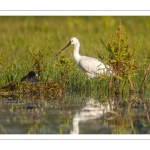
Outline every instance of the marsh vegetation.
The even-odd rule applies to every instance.
[[[149,126],[150,122],[149,115],[149,100],[150,80],[149,76],[150,60],[149,56],[150,50],[149,40],[150,36],[148,33],[150,29],[150,17],[144,16],[144,17],[98,16],[73,16],[75,17],[68,16],[64,17],[54,16],[45,17],[41,16],[35,17],[31,16],[23,17],[0,17],[0,79],[1,107],[8,108],[7,112],[1,109],[1,114],[6,113],[9,117],[5,121],[5,125],[1,122],[1,127],[2,133],[13,133],[6,131],[5,127],[12,123],[21,124],[25,127],[25,123],[20,116],[17,115],[17,111],[22,113],[25,119],[27,110],[32,110],[33,118],[30,120],[33,124],[35,118],[40,115],[35,113],[36,111],[47,118],[43,121],[39,119],[32,128],[29,124],[24,133],[52,133],[48,127],[54,123],[47,121],[56,117],[52,117],[51,113],[55,115],[55,109],[49,112],[49,108],[57,106],[58,118],[56,119],[57,125],[63,125],[53,133],[69,133],[71,121],[73,117],[74,109],[77,109],[76,104],[80,106],[86,105],[86,98],[93,98],[102,103],[106,101],[115,106],[110,107],[111,112],[100,124],[104,127],[111,127],[104,133],[144,133],[136,128],[146,127],[146,133],[149,133]],[[81,44],[80,49],[80,54],[83,55],[94,57],[107,64],[113,68],[113,74],[110,76],[102,76],[88,81],[86,74],[80,70],[73,59],[71,46],[57,57],[55,55],[68,41],[73,35],[79,38]],[[25,82],[20,83],[21,78],[27,74],[30,70],[34,70],[38,75],[39,82],[34,84]],[[15,117],[14,112],[21,122],[17,122]]]

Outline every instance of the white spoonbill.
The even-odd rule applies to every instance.
[[[79,54],[80,44],[79,40],[75,37],[72,37],[67,45],[56,54],[56,56],[59,54],[70,45],[73,44],[74,46],[73,52],[73,56],[77,64],[80,68],[82,70],[86,73],[89,79],[94,77],[96,76],[100,76],[105,74],[110,75],[111,71],[109,66],[107,65],[105,65],[97,59],[95,58],[90,57],[86,56],[82,56]]]

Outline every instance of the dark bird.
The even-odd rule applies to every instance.
[[[27,75],[22,78],[20,82],[26,81],[27,82],[38,82],[38,79],[36,78],[37,74],[33,71],[30,71]]]

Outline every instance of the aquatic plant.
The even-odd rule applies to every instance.
[[[18,94],[25,95],[43,95],[45,97],[56,100],[63,96],[63,90],[59,84],[55,83],[51,82],[53,81],[48,81],[46,82],[39,82],[35,83],[25,82],[12,82],[6,86],[1,87],[0,90],[0,95],[20,95]]]
[[[134,76],[134,73],[137,68],[137,67],[135,64],[134,53],[132,53],[132,51],[129,45],[130,43],[128,36],[127,36],[123,26],[121,22],[120,23],[117,30],[116,31],[111,37],[110,42],[109,41],[106,45],[105,42],[102,40],[101,40],[103,44],[109,53],[108,56],[108,58],[102,58],[100,54],[99,53],[99,57],[109,65],[111,66],[113,74],[110,76],[109,90],[112,90],[112,85],[114,85],[114,91],[115,95],[117,95],[122,91],[124,90],[124,86],[125,86],[127,82],[129,86],[129,92],[133,92],[134,90],[132,77]],[[122,83],[122,90],[121,87],[121,81]]]
[[[70,17],[72,16],[64,17],[33,17],[29,16],[25,17],[4,17],[0,17],[1,24],[0,28],[1,34],[0,41],[0,85],[5,86],[12,82],[17,81],[18,83],[24,75],[31,70],[39,71],[39,79],[43,82],[51,80],[55,83],[59,82],[63,74],[65,73],[64,79],[62,83],[62,86],[66,87],[67,91],[76,92],[85,92],[88,94],[93,91],[99,93],[108,93],[107,87],[112,87],[108,83],[108,78],[105,80],[95,80],[88,82],[85,74],[80,71],[73,60],[71,50],[63,53],[63,57],[56,58],[55,55],[58,50],[64,45],[64,41],[68,41],[68,37],[77,36],[82,41],[81,52],[87,56],[98,57],[96,51],[97,49],[101,48],[101,53],[105,56],[110,56],[111,59],[108,58],[106,62],[111,64],[117,68],[117,62],[113,62],[115,58],[112,57],[122,55],[111,51],[113,47],[119,46],[119,42],[128,46],[121,49],[124,51],[129,51],[131,55],[127,56],[130,61],[125,63],[126,57],[121,60],[118,59],[118,66],[120,66],[119,62],[122,62],[122,69],[119,71],[124,73],[124,77],[121,73],[115,76],[115,80],[119,80],[119,92],[138,89],[143,78],[145,67],[141,65],[144,57],[149,55],[149,48],[145,49],[145,45],[149,46],[149,36],[147,33],[150,27],[146,25],[150,17],[125,17],[99,16],[91,17],[87,16],[81,17]],[[109,34],[116,30],[120,18],[128,34],[127,36],[124,30],[124,40],[123,37],[123,32],[117,30],[115,34],[110,37],[110,42],[104,39],[107,39]],[[149,81],[149,77],[144,84],[144,91],[150,89]],[[135,74],[134,67],[136,61],[136,66],[140,66],[136,72],[136,77]],[[67,66],[60,64],[62,60],[67,62]],[[102,36],[102,38],[105,44],[99,44]],[[133,50],[139,50],[135,57]],[[114,84],[114,78],[111,82],[117,88],[117,84]],[[133,41],[131,46],[128,36]],[[119,40],[119,35],[121,38],[121,34],[124,41]],[[103,45],[111,49],[106,50]],[[128,62],[132,63],[127,67]],[[118,41],[116,41],[118,35]],[[66,74],[65,72],[65,66],[66,68]],[[66,29],[64,33],[64,28]]]

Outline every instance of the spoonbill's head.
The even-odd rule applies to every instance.
[[[73,45],[77,43],[78,42],[79,42],[77,38],[76,37],[72,37],[67,45],[56,54],[56,56],[57,56],[70,45],[73,44]]]
[[[78,40],[76,37],[72,37],[70,40],[70,44],[75,44],[79,41]]]

